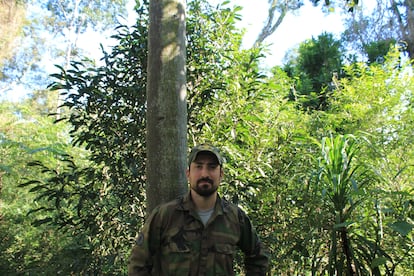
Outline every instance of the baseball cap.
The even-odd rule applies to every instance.
[[[219,149],[209,144],[201,144],[192,148],[188,158],[188,166],[195,160],[199,152],[209,152],[215,155],[218,161],[219,165],[223,165],[223,162],[224,160],[221,154]]]

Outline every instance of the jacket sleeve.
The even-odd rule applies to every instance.
[[[240,248],[244,254],[244,261],[246,273],[247,276],[256,275],[266,275],[269,269],[269,255],[267,251],[257,234],[248,217],[243,211],[239,209],[239,221],[241,225],[241,234],[239,244]]]
[[[142,276],[153,275],[153,268],[157,267],[156,262],[157,261],[156,254],[159,250],[160,246],[160,227],[157,225],[158,209],[157,207],[151,214],[146,221],[140,233],[133,246],[128,265],[128,276]]]

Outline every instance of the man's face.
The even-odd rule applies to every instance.
[[[216,156],[214,154],[207,152],[201,152],[197,154],[196,159],[191,163],[189,168],[186,173],[191,189],[201,196],[206,197],[210,196],[216,192],[223,176],[223,171],[221,167],[218,163]]]

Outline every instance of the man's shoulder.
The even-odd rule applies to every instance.
[[[222,207],[224,212],[231,215],[232,216],[240,223],[244,221],[244,217],[245,213],[244,212],[237,204],[230,201],[224,198],[220,198]]]
[[[158,205],[154,210],[157,212],[162,212],[168,210],[172,210],[170,209],[176,205],[174,202],[175,201],[168,201],[170,202],[165,202]]]
[[[223,209],[235,210],[239,209],[238,205],[234,203],[233,203],[225,198],[221,197],[220,197],[222,208],[223,206]]]
[[[185,196],[178,196],[178,197],[174,199],[164,203],[162,203],[155,208],[156,212],[162,212],[162,213],[175,211],[176,210],[180,208],[185,200]]]

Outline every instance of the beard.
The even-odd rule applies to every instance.
[[[218,189],[218,186],[215,186],[213,181],[210,179],[200,179],[199,181],[198,179],[196,186],[192,188],[197,194],[203,197],[209,197],[215,193]],[[200,184],[200,182],[207,182],[210,184],[204,183]]]

